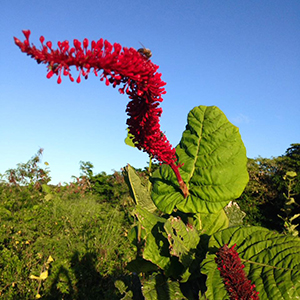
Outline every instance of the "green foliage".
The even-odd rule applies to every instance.
[[[285,158],[284,163],[285,169],[288,171],[293,171],[297,173],[297,179],[298,183],[295,186],[295,193],[299,195],[300,193],[300,148],[300,144],[298,143],[293,143],[295,144],[291,144],[289,148],[287,149],[285,154],[283,157]]]
[[[91,162],[87,161],[88,162],[80,161],[80,165],[81,177],[85,176],[86,177],[89,179],[91,179],[93,176],[93,170],[94,166]]]
[[[207,277],[206,283],[207,289],[205,296],[211,300],[217,300],[228,299],[227,293],[221,278],[215,260],[215,254],[217,249],[226,244],[230,247],[236,244],[236,249],[245,267],[245,272],[252,283],[254,283],[258,292],[261,300],[265,299],[292,300],[300,297],[300,259],[299,254],[300,244],[300,240],[294,237],[281,235],[261,227],[232,227],[214,234],[210,239],[208,246],[209,251],[207,257],[201,264],[201,270]]]
[[[188,115],[188,122],[186,129],[183,133],[180,143],[176,148],[176,152],[179,162],[184,164],[180,169],[180,173],[189,190],[189,196],[185,199],[180,190],[174,173],[170,167],[166,165],[162,165],[153,175],[152,179],[153,183],[153,189],[152,194],[153,200],[157,207],[164,212],[170,214],[175,207],[179,210],[186,213],[217,213],[229,203],[229,201],[235,199],[240,196],[248,181],[248,175],[246,167],[247,158],[245,148],[240,136],[238,128],[231,124],[223,113],[216,107],[199,106],[194,108]]]
[[[127,291],[127,288],[124,282],[120,280],[116,280],[115,283],[115,287],[119,290],[120,294],[125,294],[124,297],[120,298],[123,300],[131,300],[133,296],[133,292],[131,290]]]
[[[300,275],[298,250],[300,246],[300,240],[294,237],[278,234],[261,227],[242,227],[245,214],[233,200],[241,194],[248,180],[245,150],[237,129],[227,121],[226,117],[216,108],[199,106],[191,111],[188,118],[188,124],[180,143],[176,148],[176,153],[180,162],[185,164],[180,171],[190,193],[187,199],[183,198],[174,174],[170,167],[164,165],[155,171],[151,179],[153,184],[152,199],[161,212],[151,208],[148,210],[141,198],[145,199],[146,203],[152,203],[148,193],[147,184],[143,185],[140,180],[127,180],[135,200],[136,207],[134,213],[139,221],[132,233],[137,236],[131,239],[137,247],[137,258],[128,265],[129,269],[140,274],[143,295],[145,299],[219,299],[228,299],[228,295],[214,259],[219,248],[226,244],[237,244],[237,250],[244,265],[246,274],[259,292],[260,299],[297,299],[300,295]],[[267,198],[276,195],[277,191],[272,191],[270,186],[276,186],[275,178],[279,170],[278,165],[284,160],[280,158],[276,161],[267,159],[249,160],[250,166],[249,170],[253,180],[248,184],[249,199],[254,196],[253,204],[259,198],[261,206],[269,202]],[[132,172],[132,178],[136,176],[132,169],[127,169],[127,173]]]
[[[164,231],[164,224],[166,221],[166,219],[149,212],[145,209],[139,206],[136,206],[135,213],[145,233],[143,236],[144,240],[143,258],[150,261],[158,266],[162,269],[166,268],[170,263],[170,257],[168,251],[168,242],[166,233]]]
[[[229,225],[229,219],[227,215],[226,214],[224,209],[223,209],[216,213],[203,213],[195,214],[194,217],[195,218],[194,223],[197,229],[208,235],[210,235],[219,230],[226,229]]]
[[[164,226],[165,231],[168,235],[169,247],[170,255],[178,258],[183,267],[184,272],[181,276],[181,282],[186,282],[191,274],[189,270],[192,263],[196,256],[196,249],[200,240],[199,231],[198,233],[197,229],[191,226],[187,226],[182,222],[180,218],[171,216],[166,222]]]
[[[296,172],[295,183],[293,187],[293,191],[295,203],[300,203],[300,177],[298,172],[300,172],[300,163],[298,151],[299,151],[299,144],[292,144],[290,148],[286,151],[286,155],[269,159],[264,158],[250,159],[248,161],[248,170],[250,177],[249,182],[240,198],[237,200],[242,210],[246,212],[245,222],[249,224],[263,226],[281,232],[285,231],[285,225],[283,220],[278,217],[278,215],[282,215],[282,209],[286,209],[286,199],[283,195],[288,193],[288,187],[283,179],[287,171],[288,172]],[[291,209],[290,215],[297,215],[300,211],[300,207],[296,205],[290,207]],[[295,225],[299,224],[299,220],[294,220],[293,223]]]
[[[5,172],[5,176],[10,185],[17,186],[27,186],[31,188],[40,189],[42,184],[46,184],[52,179],[49,175],[50,171],[46,166],[45,170],[37,165],[40,163],[42,152],[43,154],[43,150],[41,147],[36,154],[26,163],[22,163],[18,164],[16,169],[10,169]],[[45,162],[45,165],[48,166],[48,162]]]
[[[35,298],[39,299],[40,297],[41,299],[40,291],[43,281],[47,279],[48,278],[50,265],[53,261],[53,259],[51,255],[50,255],[47,260],[43,265],[40,273],[39,276],[33,275],[33,274],[29,276],[30,279],[37,280],[38,282],[38,286]]]
[[[227,227],[229,227],[238,226],[243,224],[243,220],[246,215],[246,213],[242,211],[236,202],[232,202],[232,201],[224,208],[224,212],[226,213],[229,223]]]
[[[281,157],[283,158],[282,161],[281,168],[285,173],[288,172],[296,172],[297,174],[295,178],[295,182],[293,187],[294,197],[296,202],[300,204],[300,144],[298,143],[294,143],[287,149],[285,155]],[[285,175],[284,173],[283,176]]]
[[[7,184],[1,184],[0,187],[1,206],[2,206],[1,210],[12,213],[19,211],[25,208],[31,208],[38,204],[43,194],[38,190],[22,186],[16,186],[16,187],[5,185]],[[2,216],[0,215],[0,221]]]
[[[289,170],[283,178],[286,182],[287,188],[287,194],[283,194],[286,200],[285,205],[285,207],[281,209],[284,212],[285,216],[283,216],[279,215],[279,216],[284,222],[284,226],[286,230],[286,232],[294,236],[300,235],[297,229],[296,228],[299,224],[296,225],[292,223],[293,221],[299,217],[300,217],[300,214],[291,215],[293,205],[294,206],[300,206],[300,204],[296,203],[294,198],[292,197],[298,195],[294,193],[293,194],[293,189],[297,182],[296,181],[297,173]]]
[[[143,295],[145,300],[182,300],[187,299],[182,293],[180,289],[179,283],[169,280],[165,279],[167,278],[161,274],[153,273],[144,284],[143,287]]]
[[[152,213],[153,212],[157,210],[157,209],[152,200],[147,187],[144,186],[140,178],[132,167],[128,164],[126,168],[124,168],[124,170],[123,174],[129,185],[135,204],[138,205],[143,208]]]
[[[116,200],[117,203],[125,201],[125,198],[128,198],[128,188],[123,177],[121,173],[116,171],[111,175],[106,174],[106,172],[102,172],[95,175],[93,171],[94,165],[90,162],[80,161],[80,177],[73,177],[75,181],[67,185],[70,193],[78,194],[82,194],[91,192],[97,195],[103,201],[108,201],[113,202]]]
[[[127,135],[124,141],[125,143],[126,144],[131,147],[135,147],[135,144],[133,140],[134,140],[134,136],[133,135],[129,133],[129,129],[127,127]]]
[[[239,201],[240,208],[234,200],[239,197],[248,180],[245,149],[237,128],[230,123],[217,107],[198,106],[189,113],[187,127],[176,150],[179,161],[185,165],[179,170],[189,189],[189,196],[185,199],[181,193],[174,172],[167,166],[154,165],[155,171],[149,181],[151,170],[135,171],[129,164],[123,171],[124,178],[118,171],[111,175],[93,173],[93,163],[80,161],[81,176],[70,184],[55,186],[47,185],[49,171],[38,168],[39,154],[28,162],[6,172],[7,183],[2,179],[0,186],[0,296],[4,299],[29,299],[41,297],[45,299],[97,299],[172,300],[180,299],[197,300],[229,299],[215,261],[216,253],[225,243],[232,247],[234,243],[245,268],[245,273],[259,292],[260,299],[296,299],[300,297],[300,262],[299,258],[300,240],[295,236],[298,204],[299,144],[292,144],[285,155],[280,158],[248,160],[249,182]],[[282,218],[289,234],[283,235],[258,226],[242,226],[244,218],[249,223],[275,224],[279,229],[282,224],[280,218],[273,219],[270,211],[287,213]],[[130,194],[134,201],[127,201]]]
[[[92,176],[89,181],[90,183],[92,192],[98,195],[102,200],[103,201],[112,201],[116,200],[116,202],[120,202],[119,201],[123,196],[127,196],[128,194],[128,188],[125,182],[123,177],[120,173],[116,172],[115,171],[113,175],[108,175],[104,172],[100,173]]]
[[[25,186],[21,190],[17,187],[2,186],[2,192],[6,197],[0,200],[1,221],[0,234],[0,297],[4,299],[33,299],[37,293],[41,295],[43,299],[119,299],[113,284],[116,277],[127,273],[124,268],[133,254],[133,249],[126,237],[127,233],[130,229],[127,219],[127,213],[123,210],[123,206],[100,201],[98,195],[85,194],[74,197],[70,196],[68,189],[43,185],[43,191],[39,193],[33,190],[28,191],[29,198],[28,205],[13,209],[8,205],[10,200],[15,203],[21,201],[24,194]],[[54,260],[49,267],[47,278],[41,281],[30,279],[31,274],[40,277],[43,272],[43,267],[50,255]],[[29,204],[30,198],[33,204]]]

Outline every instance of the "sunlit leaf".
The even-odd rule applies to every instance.
[[[159,209],[169,214],[176,208],[183,212],[192,213],[214,213],[218,212],[227,205],[230,201],[239,197],[243,191],[248,181],[247,162],[246,151],[239,132],[238,128],[231,124],[221,110],[214,106],[199,106],[191,110],[188,116],[188,122],[186,129],[183,133],[180,143],[176,148],[176,152],[179,162],[185,164],[180,169],[180,173],[188,188],[189,192],[189,196],[185,199],[181,191],[175,175],[172,169],[167,165],[162,165],[159,169],[154,172],[152,179],[153,183],[152,196],[154,202]]]
[[[191,274],[189,268],[195,258],[196,254],[196,249],[199,242],[200,238],[198,230],[194,227],[185,225],[181,219],[176,217],[170,217],[167,221],[164,226],[165,230],[168,235],[168,240],[170,244],[170,254],[173,256],[177,256],[182,264],[184,268],[181,277],[181,282],[186,282]]]
[[[147,187],[143,186],[141,181],[139,177],[136,173],[134,169],[128,164],[125,170],[132,193],[134,199],[136,204],[149,211],[149,212],[153,212],[157,210],[157,208],[154,204],[148,191]]]
[[[142,292],[145,299],[146,300],[183,300],[187,299],[182,293],[180,289],[179,283],[175,281],[167,280],[163,275],[154,273],[154,274],[150,276],[148,280],[143,283]]]
[[[202,230],[200,231],[205,234],[210,235],[220,230],[222,230],[228,228],[229,224],[229,220],[224,210],[222,208],[222,210],[216,213],[201,213],[195,214],[195,225],[198,230]]]
[[[145,245],[143,251],[143,258],[150,261],[158,266],[162,269],[166,268],[170,261],[169,252],[168,246],[169,246],[166,234],[163,227],[167,219],[159,217],[154,214],[147,211],[139,206],[136,206],[135,213],[144,230],[146,231],[145,241]]]
[[[46,263],[49,264],[54,261],[54,260],[51,255],[48,257],[48,258]]]
[[[259,296],[260,300],[267,300],[271,299],[282,300],[289,300],[300,299],[300,257],[299,253],[300,245],[300,239],[287,235],[282,235],[261,227],[256,227],[232,227],[222,231],[218,232],[211,237],[209,243],[209,252],[206,259],[202,263],[201,268],[201,272],[207,276],[206,284],[207,288],[206,297],[211,300],[223,300],[228,299],[228,296],[215,261],[216,251],[226,243],[230,247],[236,244],[236,250],[245,266],[244,270],[247,276],[256,287],[255,290],[259,292]]]
[[[40,274],[40,276],[30,275],[29,277],[30,279],[41,280],[45,280],[48,276],[48,270],[45,271]]]
[[[124,141],[127,145],[135,148],[135,143],[133,141],[134,137],[133,135],[129,133],[129,129],[127,127],[127,136]]]
[[[40,274],[40,278],[41,280],[45,280],[48,276],[48,270],[45,271]]]
[[[195,250],[198,244],[200,239],[198,231],[192,226],[190,227],[184,224],[181,219],[171,216],[167,221],[164,226],[165,229],[168,235],[168,239],[170,244],[170,254],[179,257],[179,261],[185,266],[183,267],[188,267],[193,259],[194,258]]]

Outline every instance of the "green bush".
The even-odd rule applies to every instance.
[[[129,165],[124,171],[125,179],[119,172],[109,175],[103,172],[94,175],[92,171],[93,165],[89,162],[81,162],[81,176],[69,184],[56,186],[46,185],[48,181],[41,181],[38,176],[30,177],[29,174],[37,174],[36,170],[42,170],[33,158],[30,163],[22,164],[6,173],[6,178],[0,184],[0,297],[4,299],[30,299],[41,297],[45,299],[121,299],[143,299],[144,295],[152,297],[155,289],[160,296],[166,293],[181,295],[181,291],[188,299],[197,298],[197,292],[205,290],[203,274],[199,272],[199,263],[203,260],[208,243],[208,236],[223,228],[239,225],[234,223],[227,212],[211,214],[203,213],[185,216],[179,211],[170,216],[157,212],[149,193],[151,185],[147,178],[148,172],[144,170],[134,171]],[[293,144],[293,149],[289,148],[286,155],[278,158],[267,159],[261,158],[248,160],[249,183],[238,201],[240,208],[248,214],[244,219],[249,225],[259,225],[282,232],[284,228],[284,220],[289,222],[289,228],[294,228],[296,219],[291,218],[299,206],[299,173],[293,180],[292,192],[283,179],[282,174],[293,167],[297,171],[297,144]],[[155,166],[156,171],[152,177],[155,191],[159,191],[156,201],[159,203],[164,188],[173,186],[162,186],[168,179],[160,180],[160,176],[169,176],[164,167]],[[206,232],[199,241],[194,237],[185,236],[187,231],[183,221],[188,224],[193,219],[195,228]],[[208,255],[203,266],[204,273],[210,278],[212,270],[216,269]],[[140,208],[136,207],[134,213],[139,222],[135,222],[135,227],[131,230],[133,204],[130,195],[134,198],[135,205],[147,208],[148,213]],[[286,218],[282,212],[293,195],[296,204],[287,206],[289,210]],[[7,174],[24,174],[19,179],[11,182]],[[187,246],[191,249],[187,253],[181,246]],[[168,197],[178,191],[167,191]],[[142,274],[138,277],[127,270]],[[181,205],[180,201],[175,198],[177,207]],[[274,213],[270,216],[270,204]],[[23,172],[26,165],[29,173]],[[38,171],[42,174],[49,174],[44,171]],[[199,187],[196,183],[192,190]],[[167,202],[165,198],[161,205]],[[182,245],[182,239],[187,243]],[[190,277],[189,282],[184,282]],[[126,181],[130,188],[129,192]]]
[[[116,277],[129,273],[125,270],[126,263],[134,254],[126,235],[129,230],[126,212],[121,204],[112,205],[108,202],[100,202],[97,195],[86,194],[78,196],[72,199],[67,189],[62,189],[59,193],[49,186],[44,186],[44,191],[40,193],[30,193],[25,187],[21,190],[16,187],[1,185],[1,194],[6,196],[1,198],[0,207],[0,219],[1,223],[0,234],[0,296],[4,299],[33,299],[37,293],[45,299],[118,299],[113,283]],[[47,260],[51,256],[54,260],[49,266],[49,276],[43,280],[30,279],[30,275],[40,276]],[[24,194],[27,205],[19,205],[23,200]],[[8,205],[11,201],[15,205]]]
[[[277,216],[282,214],[282,210],[285,209],[286,204],[286,199],[284,195],[288,193],[288,187],[284,179],[286,172],[295,172],[298,174],[295,178],[293,189],[293,196],[296,204],[289,208],[291,209],[290,215],[295,215],[300,213],[300,156],[299,154],[300,144],[292,144],[286,151],[285,155],[269,159],[260,157],[255,159],[248,159],[248,164],[249,182],[240,198],[238,200],[240,206],[243,211],[246,212],[245,222],[248,224],[253,225],[263,226],[276,231],[281,232],[285,231],[285,226],[284,221]],[[299,219],[293,221],[295,225],[299,224]]]

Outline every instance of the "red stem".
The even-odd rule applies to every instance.
[[[188,188],[187,187],[181,176],[180,172],[179,171],[179,167],[180,169],[181,165],[176,165],[173,162],[169,164],[172,169],[174,172],[176,176],[177,180],[179,184],[179,186],[184,196],[186,199],[189,194]]]

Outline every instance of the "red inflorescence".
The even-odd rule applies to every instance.
[[[134,137],[134,142],[137,148],[146,152],[159,162],[169,164],[174,171],[181,186],[184,185],[178,169],[180,165],[176,163],[176,159],[175,150],[160,129],[159,119],[163,110],[159,107],[159,103],[162,102],[162,95],[166,93],[164,88],[165,84],[161,79],[161,74],[156,72],[159,67],[154,64],[146,57],[133,48],[120,47],[122,46],[116,43],[112,45],[107,41],[102,39],[90,42],[90,49],[88,39],[84,39],[83,43],[75,39],[71,48],[68,41],[58,42],[58,48],[53,50],[51,41],[46,42],[43,36],[40,37],[41,49],[37,49],[34,45],[30,45],[29,41],[30,31],[24,30],[25,39],[22,43],[19,39],[14,38],[16,45],[25,53],[35,59],[38,63],[42,63],[48,66],[47,78],[51,78],[54,74],[58,76],[57,82],[61,83],[62,79],[62,75],[68,76],[71,81],[75,81],[71,74],[70,67],[75,66],[80,73],[76,80],[79,84],[83,76],[86,80],[91,72],[92,72],[108,85],[115,87],[120,85],[119,92],[123,94],[126,93],[130,99],[126,111],[129,117],[127,121],[129,131]]]
[[[229,249],[226,243],[216,254],[215,260],[217,264],[226,289],[229,295],[231,300],[249,300],[253,299],[255,300],[259,300],[258,293],[254,289],[255,287],[247,277],[243,269],[244,267],[238,254],[235,248],[236,244]]]

